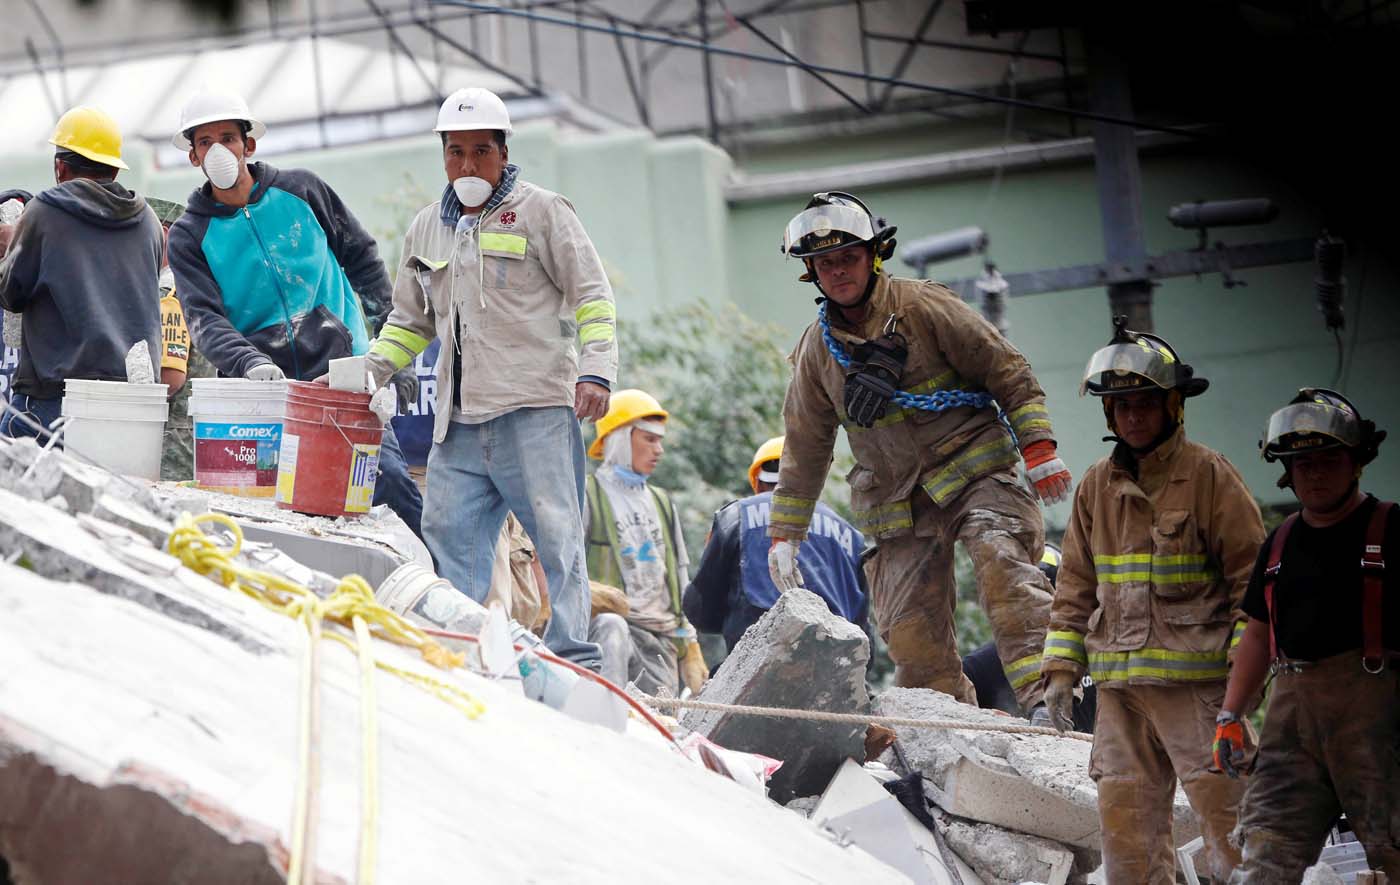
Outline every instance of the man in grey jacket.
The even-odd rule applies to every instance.
[[[571,205],[562,197],[518,179],[518,168],[508,163],[509,118],[502,100],[485,89],[469,88],[451,94],[437,117],[448,182],[441,199],[420,211],[407,232],[388,318],[368,357],[377,385],[413,360],[436,335],[443,342],[436,368],[436,413],[422,531],[443,576],[478,602],[487,599],[498,533],[508,510],[519,518],[533,541],[547,580],[552,615],[544,639],[553,652],[596,669],[601,662],[598,647],[586,640],[590,610],[582,520],[584,461],[579,419],[596,419],[606,412],[617,363],[613,296],[601,262]]]
[[[60,414],[65,379],[126,381],[126,355],[136,343],[146,342],[154,369],[160,365],[161,335],[159,307],[155,297],[163,247],[162,227],[144,199],[114,181],[119,170],[128,168],[121,158],[122,137],[113,118],[93,107],[74,107],[60,118],[53,133],[55,186],[40,193],[21,216],[0,266],[0,307],[21,315],[23,343],[9,410],[0,419],[0,436],[40,436],[36,423],[49,428]],[[29,421],[15,419],[23,413]]]

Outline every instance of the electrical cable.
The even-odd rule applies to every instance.
[[[533,648],[534,653],[543,659],[562,666],[601,685],[621,698],[634,710],[673,744],[679,746],[675,738],[667,728],[656,718],[652,712],[611,681],[587,668],[566,660],[542,648]],[[440,638],[453,639],[480,644],[479,636],[436,628],[421,627],[423,633]],[[525,651],[524,645],[514,644],[515,651]]]

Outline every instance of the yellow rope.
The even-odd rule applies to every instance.
[[[287,881],[295,885],[315,881],[315,839],[320,762],[319,651],[321,637],[343,643],[359,656],[361,675],[362,765],[359,876],[360,885],[373,885],[377,867],[378,779],[377,710],[373,671],[380,668],[424,690],[475,720],[486,708],[467,691],[433,676],[404,669],[376,659],[371,640],[377,638],[418,651],[425,661],[441,670],[463,666],[466,657],[437,644],[412,623],[376,602],[369,584],[357,574],[343,577],[329,598],[322,600],[313,591],[284,577],[245,566],[235,560],[244,542],[240,526],[224,514],[208,513],[193,517],[183,513],[168,541],[168,548],[185,566],[251,598],[269,609],[302,622],[307,632],[307,644],[303,652],[300,685],[303,702],[299,726],[298,773]],[[203,522],[227,528],[232,537],[231,547],[222,547],[200,529]],[[322,632],[327,621],[353,632],[355,640],[338,631]]]

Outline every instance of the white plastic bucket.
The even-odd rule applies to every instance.
[[[381,583],[375,594],[377,601],[389,609],[421,624],[472,634],[478,633],[486,617],[486,609],[429,569],[417,563],[409,562],[399,567]]]
[[[189,410],[193,432],[195,482],[199,488],[249,497],[272,497],[276,490],[279,450],[282,432],[286,382],[220,378],[195,378],[192,382]]]
[[[121,382],[70,379],[66,381],[60,413],[69,419],[64,436],[65,447],[115,472],[155,480],[159,479],[165,422],[168,416],[167,386],[163,384],[132,384]]]

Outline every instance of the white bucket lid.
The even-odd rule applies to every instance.
[[[64,395],[88,396],[88,397],[120,394],[125,396],[156,397],[164,399],[168,392],[168,386],[160,383],[133,383],[129,382],[77,379],[64,380]]]

